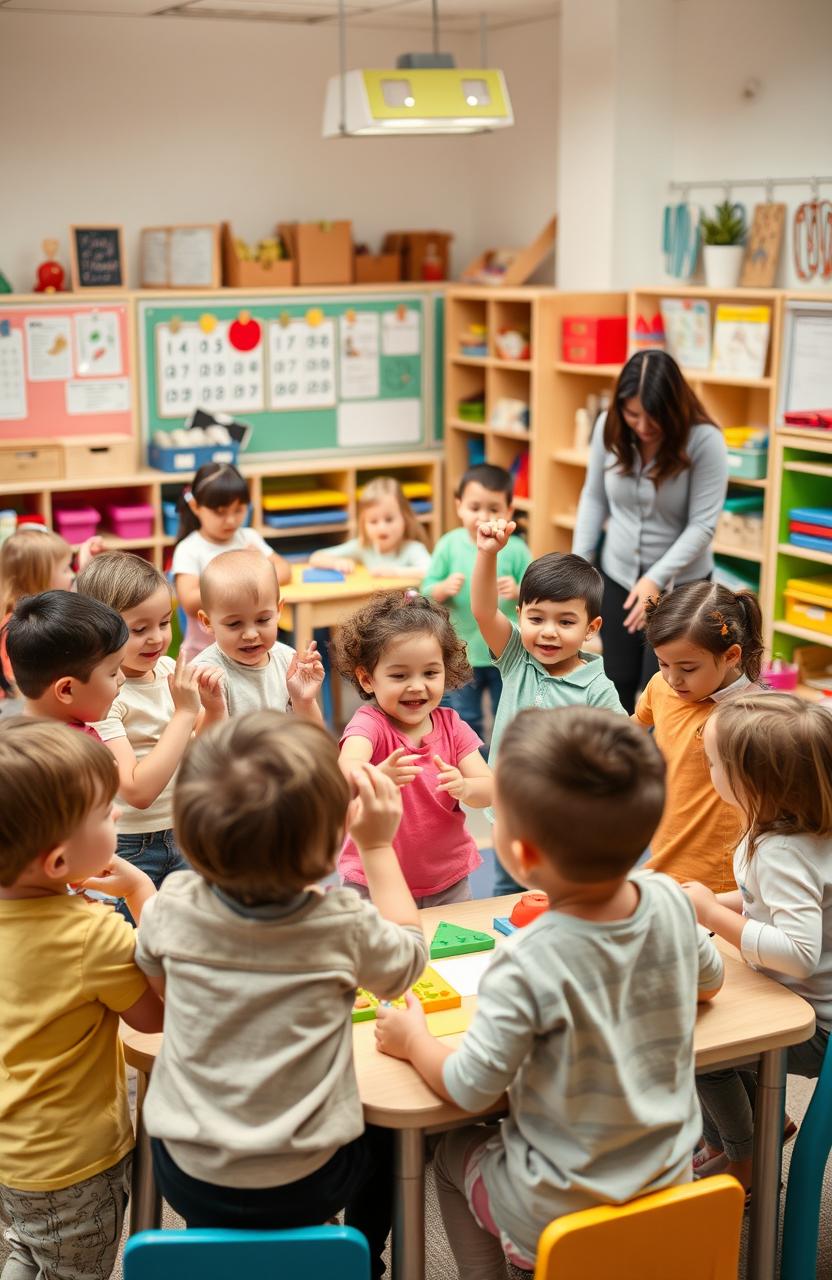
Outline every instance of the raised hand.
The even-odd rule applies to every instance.
[[[305,650],[300,653],[294,653],[287,670],[286,682],[293,706],[303,703],[310,703],[315,701],[324,679],[324,669],[321,657],[317,650],[317,643],[313,640]]]
[[[196,718],[202,705],[199,686],[198,669],[193,663],[186,664],[182,650],[179,651],[174,671],[168,675],[168,683],[176,712],[184,711]]]
[[[422,768],[415,763],[419,758],[418,754],[409,754],[406,748],[401,747],[396,750],[376,767],[401,788],[405,786],[421,774]]]
[[[445,792],[458,800],[463,800],[466,789],[466,781],[458,767],[446,762],[438,755],[434,755],[433,759],[438,771],[438,781],[436,789],[439,792]]]
[[[402,802],[398,787],[382,769],[367,762],[358,763],[352,773],[352,783],[355,790],[355,796],[349,807],[347,818],[347,829],[363,858],[374,850],[390,848],[401,818]]]
[[[499,519],[479,525],[477,531],[477,550],[495,555],[505,547],[511,535],[516,529],[516,522]]]

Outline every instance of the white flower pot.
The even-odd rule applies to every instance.
[[[706,245],[703,248],[704,273],[707,286],[716,289],[732,289],[738,286],[745,250],[743,245]]]

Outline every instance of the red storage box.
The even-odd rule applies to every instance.
[[[154,530],[155,510],[151,504],[108,504],[106,509],[108,526],[118,537],[126,539],[151,538]]]
[[[72,545],[78,545],[95,535],[101,519],[100,513],[91,506],[79,506],[53,507],[53,518],[56,530],[64,539]]]
[[[624,363],[627,351],[627,320],[625,316],[578,316],[564,317],[562,324],[562,359],[567,362],[579,364]]]

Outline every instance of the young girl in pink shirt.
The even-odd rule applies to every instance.
[[[482,809],[492,802],[493,782],[491,772],[478,751],[482,741],[451,708],[439,706],[445,690],[459,688],[472,677],[463,642],[459,640],[442,605],[411,590],[378,593],[338,629],[331,649],[335,670],[352,682],[368,705],[359,708],[343,732],[339,765],[348,778],[359,761],[369,761],[383,769],[402,789],[403,817],[393,845],[408,885],[419,907],[466,900],[472,897],[467,875],[482,862],[474,840],[466,828],[462,804]],[[358,850],[348,837],[337,864],[344,883],[369,896]]]

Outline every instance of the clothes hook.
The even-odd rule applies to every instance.
[[[765,201],[770,204],[773,200],[774,194],[774,184],[771,179],[767,179],[765,183]]]

